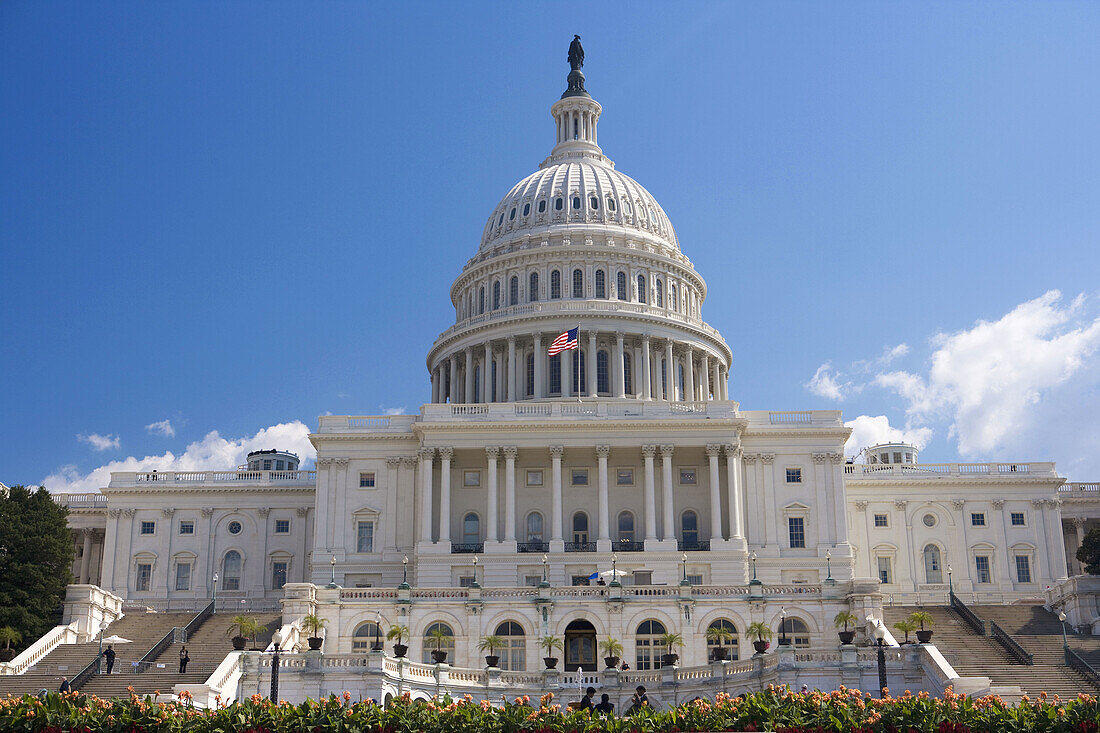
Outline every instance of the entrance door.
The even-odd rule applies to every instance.
[[[565,636],[565,671],[575,671],[579,668],[592,671],[597,671],[596,648],[596,631],[592,624],[585,620],[575,620],[566,627]]]

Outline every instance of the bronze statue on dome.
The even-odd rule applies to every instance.
[[[568,61],[572,70],[579,70],[584,65],[584,51],[580,41],[580,35],[574,35],[574,38],[569,47],[568,56]]]

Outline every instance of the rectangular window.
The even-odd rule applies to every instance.
[[[285,462],[283,460],[280,460],[276,461],[276,470],[280,471],[284,470],[285,466]]]
[[[901,453],[899,452],[894,452],[893,455],[893,463],[898,464],[902,462],[901,457]]]
[[[275,519],[275,534],[289,534],[290,530],[290,519]]]
[[[888,514],[874,514],[874,527],[888,527]]]
[[[652,585],[652,571],[646,570],[636,570],[633,574],[633,580],[635,585]]]
[[[786,483],[802,483],[802,477],[801,468],[786,468]]]
[[[142,521],[140,524],[140,535],[151,535],[155,534],[155,521]]]
[[[985,584],[991,583],[990,564],[989,556],[975,556],[975,564],[977,575],[977,582]]]
[[[468,588],[472,587],[475,581],[475,576],[463,576],[459,578],[459,587],[464,588]]]
[[[679,483],[682,485],[697,485],[697,474],[695,468],[681,468],[679,472]]]
[[[527,470],[526,475],[526,484],[530,487],[539,487],[543,486],[543,470]]]
[[[571,470],[571,485],[576,486],[589,486],[589,478],[588,469],[579,469],[575,468]]]
[[[179,535],[193,535],[195,527],[194,526],[194,522],[189,520],[185,520],[180,522],[179,527]]]
[[[877,558],[878,575],[880,582],[884,584],[888,584],[891,583],[891,559],[888,557],[880,557]]]
[[[175,591],[185,591],[190,590],[191,580],[191,565],[188,563],[181,563],[176,565]]]
[[[537,587],[541,583],[542,577],[541,575],[528,575],[524,577],[524,585],[531,587]]]
[[[634,486],[634,470],[631,468],[620,468],[616,470],[616,485],[621,486]]]
[[[907,464],[913,464],[913,454],[910,452],[904,452],[904,462]]]
[[[1011,526],[1026,526],[1026,521],[1024,512],[1011,512]]]
[[[263,461],[263,470],[268,471],[272,469],[272,461],[269,459],[267,459]]]
[[[979,527],[986,526],[984,513],[971,513],[971,522],[972,526]]]
[[[373,552],[374,521],[359,521],[357,524],[357,552],[364,553],[369,553]]]
[[[139,563],[136,568],[135,591],[147,591],[150,589],[151,569],[151,564],[143,563]]]
[[[284,587],[287,581],[287,575],[288,563],[284,561],[274,562],[272,568],[272,589],[278,590]]]
[[[362,488],[371,488],[375,487],[375,472],[360,472],[359,477],[359,486]]]
[[[804,518],[800,517],[788,517],[789,533],[790,548],[805,548]]]
[[[1017,555],[1015,558],[1017,577],[1017,582],[1022,583],[1031,583],[1030,561],[1029,556],[1023,555]]]
[[[571,575],[571,586],[586,586],[590,584],[589,577],[588,575]]]
[[[691,585],[703,585],[703,574],[694,574],[688,573],[686,577],[688,581]]]
[[[464,471],[463,485],[466,487],[480,487],[480,471],[468,471]]]

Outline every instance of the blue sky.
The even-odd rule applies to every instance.
[[[476,249],[486,216],[514,182],[535,169],[553,144],[549,106],[565,87],[567,44],[575,32],[584,38],[588,88],[604,107],[599,138],[605,152],[663,202],[685,252],[711,286],[704,314],[735,350],[730,396],[749,409],[841,408],[865,441],[903,434],[925,445],[923,460],[1055,460],[1072,480],[1100,479],[1100,355],[1100,135],[1100,3],[246,3],[98,3],[7,2],[0,5],[0,323],[7,347],[0,371],[0,482],[91,488],[110,466],[220,467],[273,440],[306,453],[305,433],[320,414],[414,410],[430,395],[424,359],[433,338],[453,321],[448,286]]]

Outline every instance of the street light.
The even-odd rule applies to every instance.
[[[399,590],[406,590],[411,589],[407,579],[407,571],[409,559],[407,555],[405,555],[402,560],[403,564],[403,578],[402,582],[399,586]]]
[[[688,558],[685,552],[682,556],[682,566],[683,568],[682,579],[680,583],[681,586],[689,586],[690,584],[687,578],[686,570],[686,566]]]
[[[947,571],[949,579],[949,592],[953,597],[953,588],[952,569],[951,565],[947,565]]]
[[[757,555],[755,551],[753,551],[750,557],[752,564],[753,577],[749,584],[756,585],[760,585],[761,583],[757,577],[757,570],[756,565],[757,559]]]
[[[621,585],[618,579],[617,566],[617,554],[613,553],[611,558],[612,562],[612,580],[609,586],[614,587],[620,587]]]
[[[371,651],[382,651],[383,649],[382,643],[380,637],[380,630],[381,618],[380,611],[376,611],[376,628],[375,641]]]
[[[830,585],[836,583],[831,574],[831,552],[828,548],[826,552],[827,570],[827,577],[825,582]]]
[[[545,553],[542,557],[543,574],[542,579],[540,586],[542,588],[546,588],[550,587],[548,579],[548,557]]]
[[[213,586],[212,601],[215,606],[215,612],[216,610],[216,594],[217,584],[219,577],[218,572],[214,572],[212,580],[213,580]]]
[[[885,692],[888,686],[887,682],[885,652],[884,637],[885,639],[886,629],[881,623],[876,623],[874,630],[874,636],[876,640],[879,684],[880,690],[880,699],[885,698]]]
[[[786,636],[786,615],[785,607],[781,607],[780,617],[781,621],[780,626],[780,633],[779,646],[789,646],[789,641]]]
[[[336,559],[334,555],[330,559],[331,574],[330,583],[326,586],[331,589],[334,589],[338,587],[335,581],[335,573]]]
[[[478,558],[476,554],[474,554],[472,559],[473,571],[473,581],[471,587],[475,588],[479,588],[481,587],[477,579],[477,572]]]
[[[1063,644],[1064,650],[1068,650],[1068,641],[1066,631],[1066,627],[1065,622],[1067,617],[1065,611],[1061,610],[1058,617],[1062,625],[1063,640]]]
[[[271,664],[271,678],[269,699],[275,704],[278,705],[278,692],[280,655],[280,647],[283,639],[281,630],[276,630],[272,636],[274,648]]]

